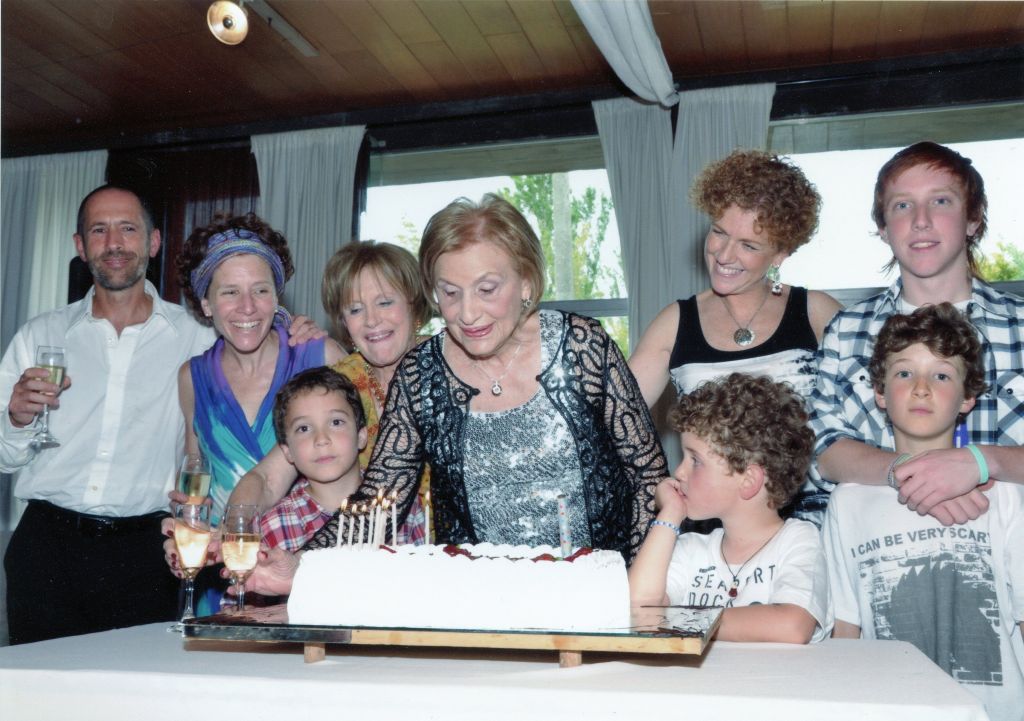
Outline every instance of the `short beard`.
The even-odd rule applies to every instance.
[[[134,286],[145,277],[148,267],[149,258],[147,247],[147,252],[140,260],[134,273],[123,280],[117,281],[106,274],[97,260],[89,259],[88,266],[96,284],[105,289],[111,291],[122,291]]]

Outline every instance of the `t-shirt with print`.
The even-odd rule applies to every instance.
[[[668,569],[666,591],[671,605],[738,607],[759,604],[793,604],[805,609],[818,623],[811,642],[826,639],[832,630],[833,620],[824,554],[818,529],[810,522],[792,518],[787,520],[775,537],[745,563],[728,570],[720,552],[724,529],[715,529],[710,534],[686,533],[678,537]],[[733,571],[739,579],[738,595],[733,599],[727,594],[733,583]]]
[[[984,702],[991,721],[1024,721],[1024,642],[1019,625],[1024,618],[1024,487],[999,481],[987,493],[990,509],[976,520],[946,528],[931,516],[917,514],[898,502],[895,491],[885,486],[840,485],[832,494],[823,531],[836,619],[859,626],[863,638],[909,641]]]

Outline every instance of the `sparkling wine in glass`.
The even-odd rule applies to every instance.
[[[194,581],[196,576],[205,565],[207,548],[211,538],[210,517],[210,504],[179,504],[175,510],[175,519],[174,536],[181,568],[184,575],[183,581],[185,600],[185,606],[180,621],[188,620],[195,617],[194,608]]]
[[[209,462],[204,453],[197,451],[185,453],[179,466],[178,491],[188,496],[188,504],[198,504],[204,502],[209,494],[211,478],[211,471]]]
[[[37,346],[36,365],[48,371],[50,376],[46,379],[61,388],[65,372],[65,352],[63,348],[52,346]],[[44,405],[41,420],[41,426],[33,438],[32,444],[38,449],[58,447],[61,443],[50,433],[48,423],[49,405]]]
[[[261,538],[259,522],[259,506],[253,505],[228,504],[220,523],[222,556],[236,590],[236,609],[240,612],[244,607],[244,585],[246,580],[256,566]]]

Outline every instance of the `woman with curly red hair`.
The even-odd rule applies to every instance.
[[[808,396],[814,384],[814,356],[827,323],[841,306],[827,294],[781,283],[778,270],[787,257],[810,240],[817,227],[821,199],[814,187],[797,167],[786,160],[762,151],[738,150],[704,169],[691,190],[691,200],[712,219],[703,252],[712,287],[693,297],[666,306],[646,330],[629,362],[649,406],[655,404],[670,380],[679,395],[686,394],[705,381],[736,371],[788,382],[802,395]],[[794,513],[818,522],[828,497],[809,483],[795,501]]]

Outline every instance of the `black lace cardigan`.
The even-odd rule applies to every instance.
[[[586,510],[593,546],[621,551],[629,561],[637,552],[654,513],[653,494],[657,482],[667,475],[667,465],[656,429],[634,378],[619,349],[595,319],[562,312],[563,330],[558,351],[538,377],[541,387],[565,419],[575,441],[582,472]],[[442,356],[442,334],[438,334],[408,353],[400,363],[390,387],[375,447],[357,496],[373,499],[381,488],[387,494],[396,490],[401,525],[413,500],[425,462],[431,466],[431,501],[436,543],[474,543],[482,541],[473,528],[463,476],[464,428],[472,396],[480,392],[457,379]],[[337,524],[337,515],[305,547],[316,548],[333,545]]]

